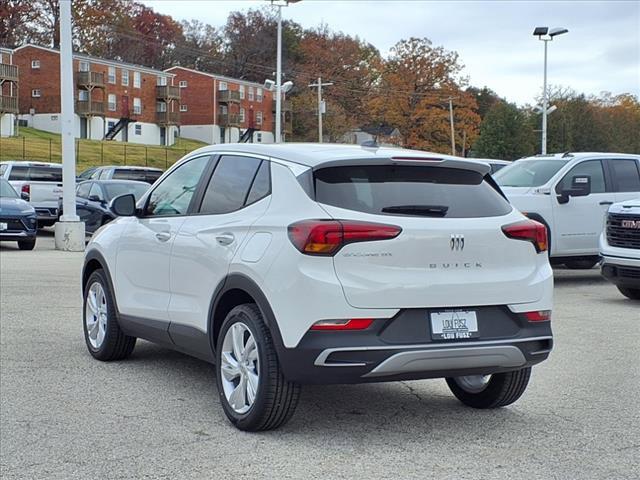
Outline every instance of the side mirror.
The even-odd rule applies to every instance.
[[[111,211],[117,216],[135,216],[136,212],[136,202],[135,198],[133,194],[125,194],[120,196],[116,197],[111,201],[110,206]]]
[[[558,197],[558,201],[560,204],[564,204],[568,203],[570,197],[576,197],[587,196],[591,194],[591,175],[577,175],[572,178],[571,188],[562,190]]]
[[[104,200],[97,195],[90,195],[88,198],[89,201],[98,202],[104,202]]]

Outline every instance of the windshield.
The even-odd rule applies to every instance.
[[[16,192],[10,184],[4,179],[0,178],[0,197],[18,198],[18,196]]]
[[[493,177],[499,185],[503,187],[535,187],[543,185],[551,179],[567,162],[566,160],[552,159],[542,159],[538,160],[533,160],[517,161],[511,165],[498,171]]]
[[[136,201],[139,200],[149,187],[147,184],[119,183],[113,183],[109,184],[105,184],[104,186],[108,201],[118,196],[130,193],[134,195]]]

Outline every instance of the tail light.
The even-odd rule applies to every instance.
[[[331,256],[338,252],[344,245],[357,242],[385,240],[395,238],[401,233],[402,229],[398,226],[366,222],[342,220],[304,220],[293,224],[288,227],[288,235],[293,245],[301,252],[308,255]]]
[[[24,184],[21,188],[21,198],[28,201],[30,198],[30,185],[28,184]]]
[[[504,226],[502,229],[505,235],[509,238],[520,240],[528,241],[532,243],[538,253],[543,252],[548,250],[547,230],[543,224],[529,219],[524,221]]]
[[[349,330],[365,330],[373,323],[373,319],[369,318],[365,318],[361,319],[333,320],[322,320],[313,324],[310,330],[330,330],[334,331],[338,330],[342,331]]]
[[[543,310],[541,311],[533,311],[524,313],[525,318],[530,322],[534,322],[551,321],[551,310]]]

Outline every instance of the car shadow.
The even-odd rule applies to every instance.
[[[514,421],[521,427],[534,426],[539,419],[535,413],[528,417],[515,408],[480,411],[466,407],[457,401],[449,391],[443,379],[433,380],[362,384],[356,385],[303,385],[299,406],[290,422],[277,431],[262,434],[278,436],[284,433],[291,433],[324,441],[328,435],[336,442],[352,442],[354,435],[365,435],[369,438],[376,437],[382,442],[391,431],[401,433],[419,428],[429,435],[443,435],[464,438],[465,430],[461,425],[480,422],[489,427],[491,437],[500,438],[502,427],[506,430],[512,429]],[[220,415],[215,424],[224,419],[224,414],[218,402],[218,392],[215,380],[216,369],[213,365],[186,355],[145,342],[140,342],[129,359],[118,363],[128,369],[140,370],[140,375],[149,375],[150,370],[162,372],[156,379],[173,385],[177,382],[189,386],[189,390],[181,393],[181,399],[190,403],[203,416],[199,420],[203,426],[212,423],[212,415]]]

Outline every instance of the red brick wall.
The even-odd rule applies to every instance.
[[[19,105],[20,113],[29,113],[30,108],[34,108],[36,113],[59,113],[61,109],[60,104],[60,76],[59,53],[28,46],[19,50],[14,53],[14,63],[19,66],[20,77],[19,86]],[[141,71],[141,83],[140,88],[133,88],[134,68],[130,67],[125,67],[129,72],[129,86],[122,86],[122,68],[116,65],[116,84],[108,84],[108,65],[90,61],[90,70],[104,73],[105,89],[95,88],[92,93],[92,100],[105,102],[105,116],[118,118],[124,115],[123,98],[127,97],[131,117],[141,122],[156,123],[156,95],[157,75]],[[142,110],[141,115],[133,116],[133,98],[141,98]],[[116,94],[116,111],[109,111],[107,106],[108,94]],[[79,69],[80,60],[74,59],[73,64],[74,78]],[[41,98],[32,98],[31,94],[33,89],[41,89]],[[31,60],[40,60],[40,69],[31,69]],[[74,93],[76,100],[79,93],[76,86]],[[171,78],[167,83],[171,85]],[[167,111],[171,111],[170,105]]]

